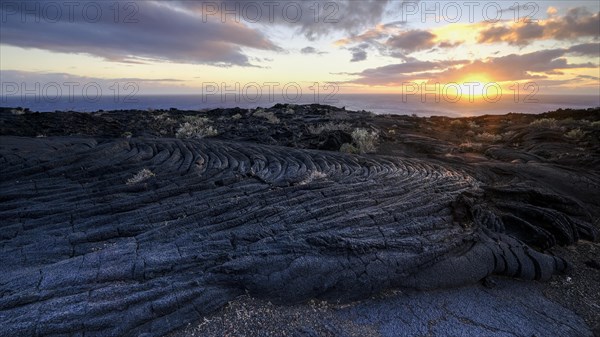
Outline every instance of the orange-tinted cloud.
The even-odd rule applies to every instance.
[[[528,80],[536,80],[547,79],[549,75],[562,74],[561,70],[579,68],[596,68],[600,65],[589,62],[585,63],[571,63],[564,57],[570,54],[578,54],[588,51],[595,46],[588,44],[584,44],[565,49],[556,49],[542,50],[521,55],[515,54],[483,60],[466,61],[468,60],[425,62],[416,60],[374,68],[368,69],[354,75],[360,76],[352,83],[371,85],[400,85],[405,82],[421,80],[441,83],[462,82],[464,78],[470,74],[480,74],[492,81],[498,82]]]

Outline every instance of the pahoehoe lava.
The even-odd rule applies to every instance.
[[[531,280],[544,280],[569,268],[564,259],[542,252],[547,247],[598,237],[589,215],[578,202],[551,192],[522,187],[487,186],[470,173],[424,159],[349,154],[220,140],[182,140],[171,138],[107,138],[78,136],[37,138],[2,136],[0,144],[1,178],[0,229],[0,336],[160,336],[212,312],[240,294],[247,293],[279,302],[298,302],[313,298],[353,301],[392,287],[426,289],[455,286],[476,282],[492,274]],[[126,184],[127,180],[144,168],[156,174],[140,183]]]

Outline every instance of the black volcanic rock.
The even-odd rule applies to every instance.
[[[270,126],[268,135],[246,130],[228,131],[218,139],[184,140],[154,136],[124,138],[117,135],[148,113],[138,112],[124,117],[117,113],[107,116],[80,116],[76,114],[3,116],[1,130],[58,130],[60,121],[69,120],[63,133],[106,132],[112,136],[0,137],[0,220],[0,336],[160,336],[208,314],[244,292],[279,303],[303,302],[312,298],[345,301],[363,298],[389,288],[436,289],[475,283],[493,274],[529,280],[548,280],[552,275],[569,270],[568,262],[546,251],[553,246],[573,244],[579,239],[596,240],[599,234],[594,222],[597,176],[593,173],[572,186],[551,186],[546,179],[563,176],[567,170],[545,166],[443,164],[439,159],[411,158],[377,155],[356,156],[334,152],[251,143],[246,140],[254,136],[265,144],[293,136],[298,127],[292,121],[299,116],[278,116],[287,127]],[[334,137],[332,148],[348,138],[344,133],[296,137],[297,147],[317,147]],[[426,138],[425,155],[440,155],[447,142],[437,146],[432,138]],[[359,125],[378,122],[364,115],[353,121]],[[145,169],[153,173],[138,181],[130,180]],[[576,195],[589,195],[593,200],[579,201]],[[266,125],[253,123],[252,131]]]

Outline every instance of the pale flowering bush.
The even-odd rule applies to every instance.
[[[484,132],[475,136],[476,140],[486,143],[493,143],[502,140],[502,136],[489,133],[488,132]]]
[[[266,119],[269,123],[274,124],[279,124],[280,122],[279,118],[275,116],[274,112],[269,112],[262,109],[257,109],[252,116],[259,117]]]
[[[579,128],[575,128],[577,129],[573,129],[566,133],[565,132],[565,137],[574,140],[581,140],[586,134],[586,132],[585,132]]]
[[[355,146],[360,153],[369,153],[376,152],[377,148],[378,136],[379,138],[378,132],[374,131],[369,131],[362,128],[358,128],[353,131],[351,135]]]
[[[187,117],[186,119],[187,121],[179,127],[176,133],[176,138],[193,139],[200,139],[205,137],[209,137],[218,135],[218,131],[213,126],[209,125],[210,120],[208,118],[200,117]]]
[[[542,118],[534,121],[529,124],[532,127],[538,128],[555,129],[559,129],[559,123],[553,118]]]

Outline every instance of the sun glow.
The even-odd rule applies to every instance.
[[[477,97],[481,97],[485,93],[490,91],[485,89],[492,85],[496,84],[485,75],[483,74],[469,74],[462,79],[459,83],[461,87],[463,94],[470,96]]]
[[[445,100],[453,102],[471,102],[490,98],[495,99],[502,94],[502,89],[499,84],[491,80],[488,75],[476,73],[478,74],[469,74],[455,81],[449,82],[444,84],[439,87],[441,95]]]

